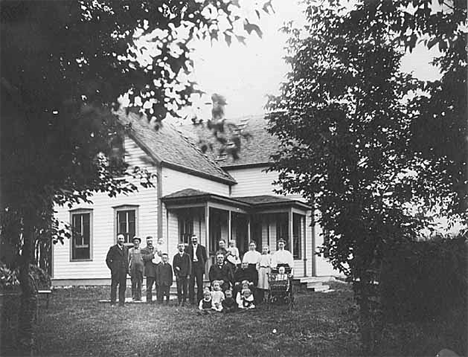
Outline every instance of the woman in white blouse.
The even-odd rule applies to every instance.
[[[258,270],[261,257],[261,253],[256,250],[256,245],[255,241],[251,241],[249,244],[249,250],[244,254],[242,262],[246,262],[249,264],[249,268],[254,268]]]
[[[285,248],[285,240],[281,238],[281,239],[278,240],[278,249],[272,256],[272,258],[271,267],[275,269],[276,268],[281,266],[288,267],[291,269],[291,277],[293,274],[293,266],[294,262],[292,254],[287,250],[283,248]]]

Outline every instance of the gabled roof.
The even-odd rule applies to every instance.
[[[279,139],[266,131],[268,122],[263,115],[251,115],[233,119],[228,119],[227,121],[243,127],[243,131],[251,135],[251,139],[241,139],[241,150],[239,154],[239,159],[235,160],[229,155],[222,157],[218,157],[219,143],[218,145],[208,129],[197,126],[189,125],[182,126],[181,130],[190,133],[191,138],[196,141],[203,140],[208,140],[214,144],[214,151],[207,151],[207,154],[222,167],[228,169],[233,169],[237,167],[252,166],[268,166],[272,161],[270,157],[279,149]]]
[[[128,135],[149,155],[158,163],[164,166],[171,168],[231,185],[236,183],[235,179],[221,168],[216,162],[206,155],[191,141],[185,137],[169,123],[163,123],[158,130],[148,123],[147,118],[131,112],[127,115],[123,110],[117,113],[119,119],[128,129]]]

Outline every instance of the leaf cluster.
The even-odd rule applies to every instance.
[[[427,12],[430,1],[400,1],[362,2],[352,9],[341,6],[339,1],[332,1],[326,6],[311,1],[306,11],[308,22],[304,30],[286,24],[284,30],[290,35],[288,63],[292,66],[280,96],[270,98],[268,106],[270,113],[270,132],[280,138],[282,147],[274,157],[273,169],[278,171],[282,192],[301,193],[320,211],[318,221],[324,229],[325,243],[320,253],[327,255],[334,266],[349,275],[351,279],[367,282],[377,279],[383,252],[387,246],[415,238],[420,228],[428,224],[424,216],[415,214],[415,206],[422,211],[444,206],[446,213],[458,212],[466,196],[466,143],[463,138],[466,133],[459,120],[466,107],[466,76],[454,81],[453,73],[458,73],[466,67],[466,60],[457,52],[459,62],[450,59],[452,49],[458,48],[459,34],[449,34],[460,22],[459,10],[446,14]],[[442,80],[437,83],[424,83],[401,71],[400,62],[405,50],[415,48],[414,36],[426,35],[430,40],[437,37],[449,42],[441,59]],[[426,135],[436,125],[450,128]],[[446,17],[450,18],[449,25],[439,26]],[[460,11],[466,14],[466,4]]]

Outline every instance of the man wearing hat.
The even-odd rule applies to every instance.
[[[117,234],[117,244],[110,247],[106,257],[106,264],[111,272],[111,307],[116,305],[117,285],[119,288],[119,305],[123,307],[125,302],[126,281],[128,272],[128,248],[124,245],[125,237],[123,234]]]
[[[294,262],[292,254],[287,250],[285,249],[285,245],[286,243],[284,239],[280,238],[278,241],[278,249],[272,256],[271,266],[272,268],[276,268],[281,266],[288,267],[291,269],[291,273],[289,274],[293,275],[293,268]]]
[[[133,301],[141,301],[141,293],[143,278],[144,263],[140,247],[141,242],[140,238],[135,236],[132,241],[134,245],[129,251],[129,270],[131,278],[132,295]]]
[[[205,273],[205,265],[207,258],[206,251],[205,247],[198,243],[198,238],[195,234],[191,238],[191,244],[187,248],[187,254],[189,254],[192,264],[192,274],[190,275],[189,286],[189,299],[191,304],[195,304],[195,281],[197,285],[197,304],[203,297],[203,276]]]
[[[153,293],[152,295],[153,285],[154,285],[156,289],[157,264],[153,262],[154,259],[158,254],[153,244],[153,237],[149,235],[146,239],[146,247],[141,250],[141,252],[144,264],[144,275],[146,278],[146,302],[151,304]]]

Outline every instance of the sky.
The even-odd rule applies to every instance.
[[[300,24],[304,24],[304,15],[297,0],[273,0],[272,4],[275,10],[275,14],[269,15],[264,14],[258,22],[263,32],[261,39],[254,32],[246,39],[246,45],[233,42],[231,46],[222,41],[211,44],[208,40],[197,44],[194,55],[195,64],[193,75],[200,87],[209,95],[194,106],[193,110],[196,115],[203,118],[209,118],[211,106],[209,98],[213,93],[219,93],[227,99],[228,104],[225,111],[226,118],[233,118],[263,113],[268,94],[279,95],[279,87],[289,69],[284,60],[287,36],[279,31],[280,27],[286,22],[292,20]],[[428,52],[423,46],[419,46],[411,54],[404,57],[402,63],[403,70],[411,72],[419,78],[427,80],[437,78],[438,74],[429,63],[436,51]]]

